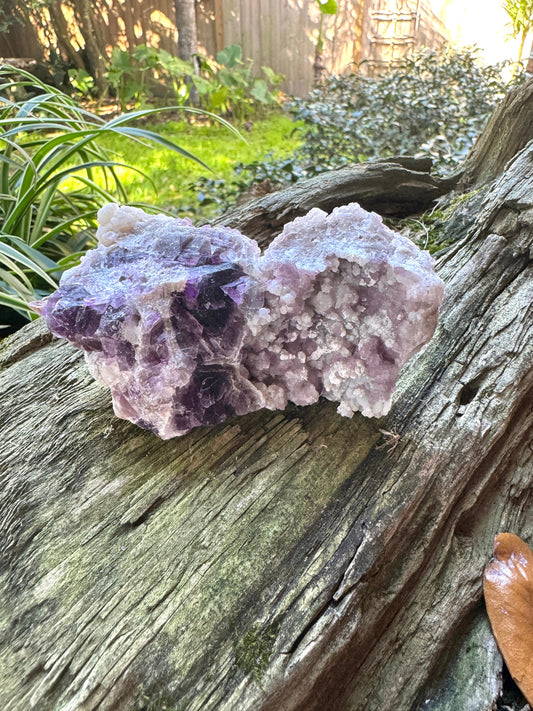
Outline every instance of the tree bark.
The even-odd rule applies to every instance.
[[[48,5],[48,9],[57,39],[58,48],[62,50],[67,59],[73,67],[80,69],[87,69],[79,52],[77,52],[71,43],[70,38],[71,35],[69,31],[67,22],[63,12],[61,2],[57,3],[52,3]]]
[[[500,175],[509,161],[533,138],[533,122],[531,118],[533,111],[533,77],[529,77],[524,83],[511,90],[500,105],[491,116],[485,129],[475,144],[468,157],[464,166],[464,173],[459,187],[464,191],[480,185],[486,184]]]
[[[178,57],[186,61],[190,61],[197,52],[197,32],[195,8],[195,0],[175,0],[176,26],[178,30]]]
[[[108,393],[90,379],[80,352],[51,336],[40,319],[6,341],[0,352],[0,495],[2,564],[0,568],[0,703],[11,711],[115,711],[176,709],[230,711],[389,711],[435,708],[447,658],[453,659],[483,620],[481,577],[497,531],[512,530],[532,544],[533,324],[532,285],[533,209],[533,144],[528,145],[487,193],[480,209],[476,200],[461,206],[468,218],[464,236],[438,258],[438,270],[447,287],[435,338],[403,371],[391,413],[381,420],[339,417],[330,402],[278,412],[261,411],[166,442],[113,416]],[[332,177],[324,174],[306,190],[307,204],[322,205]],[[278,204],[293,205],[293,188],[278,196]],[[233,227],[243,224],[242,210],[226,219]],[[494,645],[490,651],[494,673],[498,660]]]
[[[134,9],[131,0],[123,3],[118,3],[117,10],[123,20],[126,38],[129,52],[133,53],[137,44],[134,28]]]
[[[183,60],[193,62],[194,70],[194,74],[199,74],[199,62],[197,57],[195,56],[198,50],[197,43],[197,28],[196,19],[195,0],[174,0],[176,20],[176,26],[178,30],[178,56]],[[199,105],[199,95],[191,76],[184,79],[190,84],[190,90],[189,101],[194,106]]]
[[[97,39],[97,35],[92,17],[92,9],[90,4],[90,0],[75,0],[75,10],[79,20],[80,30],[84,40],[90,71],[94,78],[95,84],[100,94],[103,95],[107,87],[105,77],[105,73],[106,69],[104,61],[105,53],[104,49],[99,46]]]

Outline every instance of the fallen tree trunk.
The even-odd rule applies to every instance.
[[[456,175],[445,179],[430,176],[431,160],[426,158],[419,159],[407,157],[353,165],[303,180],[284,190],[268,194],[231,210],[219,220],[238,229],[264,246],[275,236],[281,232],[283,225],[299,216],[305,215],[312,207],[318,207],[327,212],[340,205],[356,202],[369,211],[375,211],[384,216],[402,217],[423,212],[431,207],[437,198],[451,190],[456,184],[460,176]]]
[[[430,345],[405,368],[391,414],[380,420],[340,417],[329,401],[276,413],[261,411],[166,442],[113,416],[108,393],[91,380],[80,352],[50,336],[39,320],[6,341],[0,353],[1,463],[0,702],[11,711],[170,709],[383,711],[442,708],[447,654],[454,662],[469,633],[488,637],[480,610],[482,570],[491,553],[493,535],[510,529],[532,542],[533,329],[532,309],[533,148],[530,144],[489,191],[479,212],[471,213],[468,233],[441,256],[437,266],[447,285],[438,329]],[[332,176],[322,176],[306,194],[306,207],[321,203]],[[499,668],[496,647],[486,650],[493,671]],[[498,691],[495,679],[490,688],[477,690],[488,699]],[[292,192],[271,199],[292,205]],[[239,211],[232,224],[241,227],[245,212]],[[253,205],[254,225],[261,209]]]

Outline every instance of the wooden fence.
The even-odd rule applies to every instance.
[[[305,95],[313,85],[313,67],[319,28],[320,14],[316,0],[210,0],[203,3],[203,9],[209,11],[216,20],[213,24],[199,22],[199,39],[209,53],[214,53],[221,45],[240,44],[243,48],[243,54],[253,60],[256,67],[266,65],[285,75],[284,90],[297,95]],[[360,59],[360,45],[364,3],[360,0],[340,0],[338,13],[334,16],[326,16],[324,22],[324,63],[328,72],[341,72]],[[207,25],[207,33],[202,35],[200,28]]]
[[[244,56],[253,60],[257,72],[265,64],[286,75],[283,90],[302,97],[312,88],[314,77],[313,68],[320,21],[320,14],[316,0],[197,0],[198,37],[200,50],[212,56],[222,48],[235,43],[242,46]],[[333,16],[325,16],[323,26],[324,47],[322,58],[325,70],[330,73],[341,73],[352,69],[363,59],[369,60],[367,67],[381,67],[419,45],[437,46],[443,39],[446,30],[429,8],[428,0],[338,0],[338,13]],[[100,10],[93,17],[95,31],[109,48],[117,46],[127,49],[139,44],[151,44],[175,53],[177,41],[173,0],[111,0],[112,13],[106,0],[93,0]],[[0,35],[0,56],[43,59],[42,39],[50,29],[45,22],[42,27],[14,27],[9,34]],[[83,39],[72,22],[69,26],[74,46],[83,49]],[[64,14],[68,17],[68,8],[64,7]],[[59,47],[63,38],[57,37]]]

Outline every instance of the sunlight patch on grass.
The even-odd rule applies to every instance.
[[[151,129],[172,140],[201,159],[211,167],[212,173],[194,162],[163,148],[127,142],[119,136],[106,136],[105,147],[112,151],[117,160],[130,164],[144,172],[150,180],[126,168],[118,168],[117,173],[127,189],[131,201],[156,204],[178,212],[181,206],[190,205],[194,200],[194,182],[202,177],[211,177],[220,180],[232,181],[236,177],[233,170],[238,163],[249,163],[263,160],[269,151],[280,157],[289,156],[300,144],[300,138],[291,119],[281,114],[275,114],[265,119],[254,122],[250,131],[245,131],[241,126],[237,126],[246,141],[241,140],[224,127],[219,125],[208,126],[171,121],[150,126]]]

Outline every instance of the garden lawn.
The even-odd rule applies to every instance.
[[[156,204],[177,213],[188,214],[201,213],[208,217],[215,213],[216,205],[212,204],[199,209],[199,202],[196,195],[201,189],[193,184],[199,179],[206,178],[235,182],[238,178],[233,169],[239,163],[261,162],[269,152],[280,158],[290,156],[301,142],[293,120],[280,113],[275,113],[265,118],[248,124],[248,131],[236,124],[243,137],[244,141],[221,124],[207,125],[171,121],[167,123],[157,123],[146,127],[173,141],[199,158],[211,168],[211,172],[195,162],[160,146],[134,143],[118,136],[107,136],[103,145],[112,152],[117,160],[126,162],[144,173],[150,180],[131,170],[119,168],[117,172],[128,191],[129,201]]]

